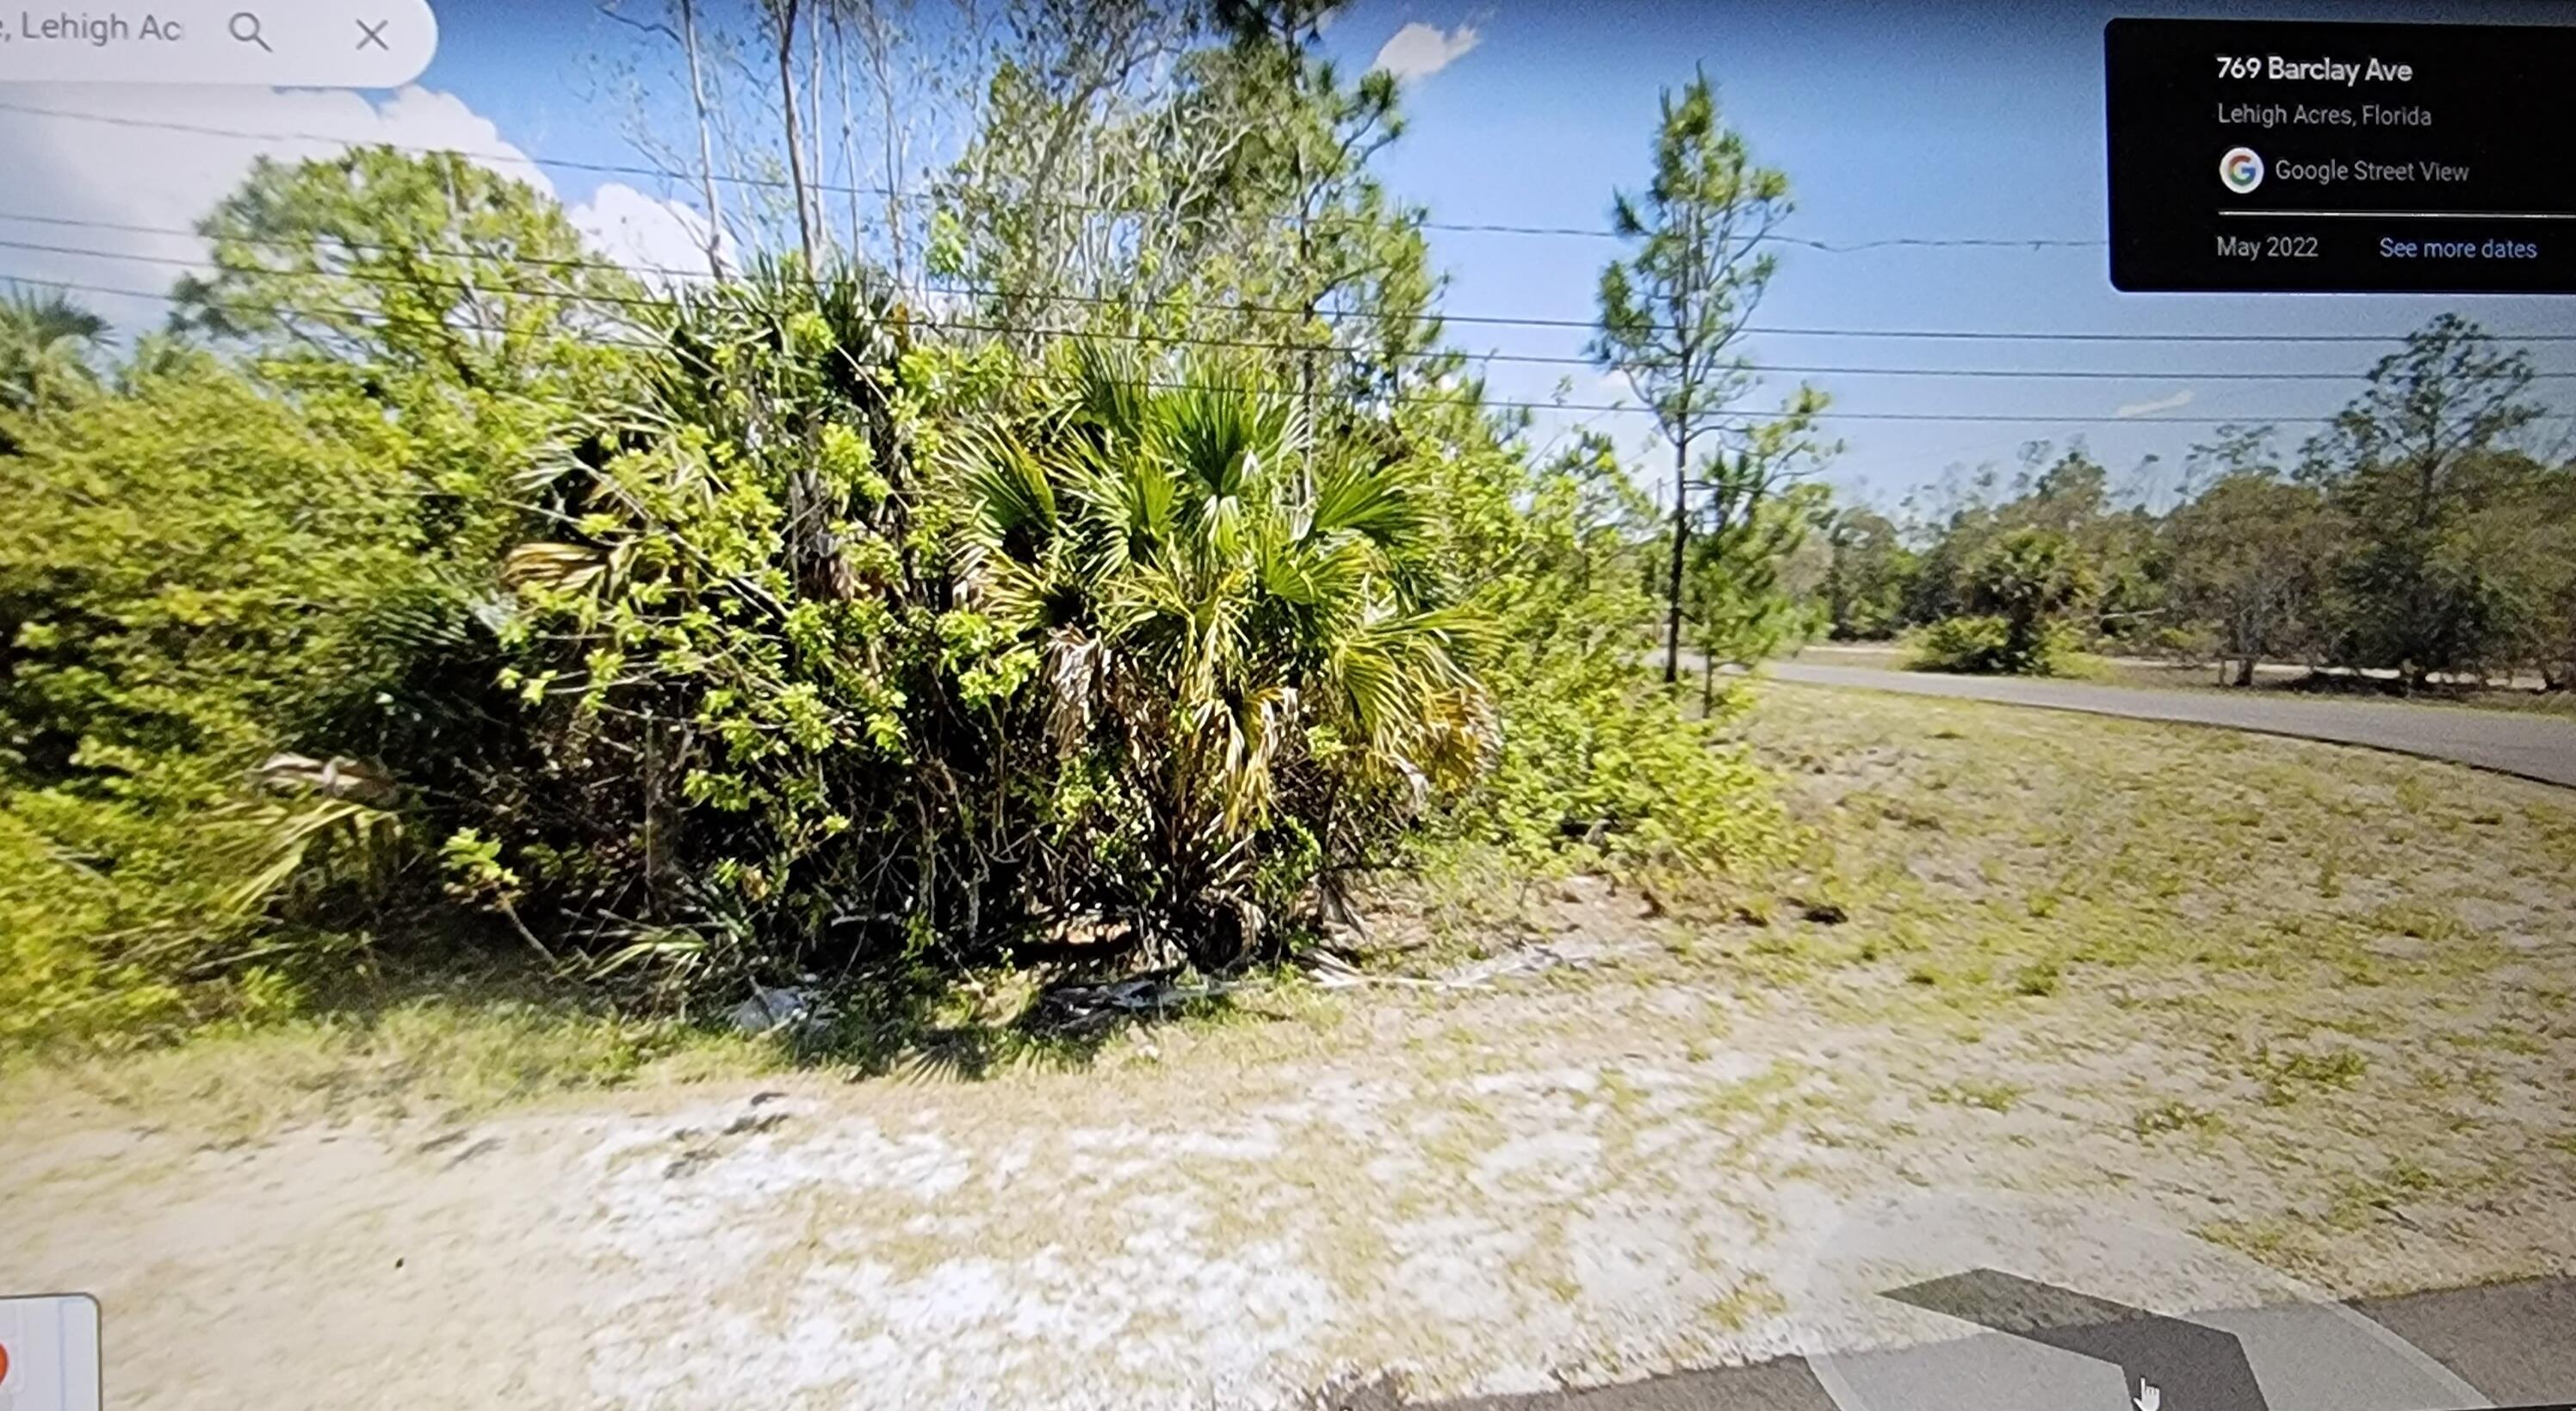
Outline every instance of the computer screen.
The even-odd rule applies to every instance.
[[[2443,1411],[2576,1403],[2576,7],[2564,3],[1807,0],[161,0],[0,10],[0,1407],[1762,1408],[1801,1411]]]

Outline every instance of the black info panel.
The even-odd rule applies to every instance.
[[[2124,291],[2441,292],[2576,292],[2576,29],[2548,27],[2142,19],[2117,18],[2105,30],[2111,282]]]

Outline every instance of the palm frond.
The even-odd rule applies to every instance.
[[[1421,526],[1421,508],[1406,476],[1395,466],[1374,466],[1342,458],[1325,466],[1316,479],[1309,535],[1357,534],[1381,546],[1399,543]]]
[[[400,814],[353,799],[320,792],[304,799],[244,802],[218,816],[218,826],[232,829],[237,839],[237,879],[220,893],[217,907],[228,916],[246,916],[267,906],[298,877],[330,878],[383,872],[392,865],[406,837]]]
[[[1057,528],[1057,497],[1046,467],[1022,445],[1007,437],[987,434],[975,436],[967,486],[999,550],[1018,562],[1031,563],[1044,553]]]
[[[607,571],[611,560],[607,551],[591,546],[549,542],[529,542],[516,546],[506,555],[500,570],[501,584],[515,592],[536,589],[560,593],[574,592],[595,585]]]

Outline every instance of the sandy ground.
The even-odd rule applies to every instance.
[[[185,1113],[68,1102],[0,1133],[0,1287],[93,1290],[103,1301],[112,1405],[355,1408],[437,1405],[1181,1408],[1293,1405],[1330,1378],[1396,1372],[1418,1396],[1526,1391],[1806,1350],[1797,1294],[1815,1242],[1845,1209],[1893,1191],[1964,1189],[2080,1197],[2128,1220],[2209,1237],[2341,1296],[2576,1271],[2575,883],[2534,863],[2495,866],[2476,964],[2408,966],[2407,936],[2382,941],[2403,980],[2302,978],[2297,1016],[2195,1009],[2153,957],[2069,964],[2047,994],[1924,982],[1925,967],[2003,943],[1966,925],[1980,844],[1922,821],[1974,817],[1888,813],[1886,839],[1962,919],[1955,937],[1910,912],[1766,924],[1658,915],[1634,893],[1582,878],[1530,900],[1529,966],[1466,968],[1471,984],[1254,992],[1233,1020],[1137,1032],[1082,1071],[958,1078],[729,1080],[542,1102],[472,1119],[376,1115],[220,1137]],[[1893,744],[1847,742],[1799,786],[1804,809],[1883,800],[1993,707],[1937,702]],[[2060,717],[2064,741],[2015,735],[2016,751],[2100,752],[2105,734],[2154,728]],[[2324,1026],[2359,1057],[2340,1065],[2246,1040]],[[2337,885],[2337,907],[2369,898],[2369,877]],[[2364,772],[2448,768],[2375,758]],[[2253,995],[2279,974],[2225,975]]]
[[[981,1086],[794,1083],[655,1094],[615,1107],[522,1112],[455,1128],[418,1123],[299,1128],[232,1147],[137,1127],[12,1136],[0,1179],[10,1196],[9,1286],[94,1289],[107,1307],[111,1388],[118,1406],[763,1405],[1174,1407],[1283,1404],[1339,1371],[1398,1369],[1425,1395],[1529,1390],[1789,1351],[1801,1342],[1789,1303],[1811,1236],[1856,1197],[1910,1186],[2082,1192],[2177,1230],[2331,1206],[2351,1142],[2337,1113],[2317,1112],[2318,1162],[2287,1169],[2242,1143],[2158,1144],[2105,1136],[2164,1075],[2152,1043],[1996,1037],[1997,1069],[2054,1089],[2002,1112],[1925,1093],[1936,1059],[1887,1034],[1837,1033],[1783,1004],[1758,1013],[1717,992],[1540,981],[1451,1003],[1411,1002],[1377,1018],[1365,1053],[1226,1071],[1223,1053],[1124,1054],[1114,1075],[1008,1078]],[[2433,1286],[2576,1268],[2576,1186],[2563,1159],[2476,1193],[2423,1192],[2330,1240],[2319,1263],[2338,1291]],[[2555,1096],[2514,1080],[2496,1098],[2533,1137],[2566,1130]],[[1225,1034],[1157,1045],[1230,1047]]]

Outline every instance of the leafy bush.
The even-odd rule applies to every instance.
[[[1596,437],[1548,463],[1534,463],[1523,447],[1498,441],[1470,400],[1425,399],[1402,422],[1408,433],[1458,449],[1438,461],[1433,488],[1445,561],[1495,625],[1478,670],[1494,702],[1500,739],[1490,767],[1437,823],[1432,836],[1502,846],[1523,866],[1549,869],[1597,864],[1700,868],[1756,863],[1774,855],[1787,839],[1786,819],[1746,749],[1724,740],[1725,721],[1738,704],[1728,695],[1705,719],[1686,716],[1681,699],[1647,682],[1638,628],[1656,617],[1645,562],[1661,550],[1654,507],[1627,478],[1611,445]]]
[[[1967,572],[1970,613],[1942,619],[1923,629],[1912,642],[1911,663],[1916,669],[1988,674],[2061,675],[2073,673],[2075,644],[2066,617],[2092,599],[2094,582],[2062,534],[2026,527],[2007,533],[1980,551]]]
[[[587,435],[520,477],[544,531],[503,556],[493,614],[513,748],[462,774],[438,823],[451,896],[500,912],[519,928],[668,981],[788,981],[814,960],[980,936],[1013,878],[987,844],[1011,836],[1007,818],[1031,807],[1014,786],[1000,716],[1014,683],[985,622],[964,605],[954,507],[917,469],[918,387],[882,292],[855,276],[818,282],[784,269],[689,295],[671,314],[667,352],[639,359],[630,386],[589,418]]]
[[[1323,436],[1257,371],[1211,364],[1172,370],[1079,347],[1042,379],[1002,355],[907,349],[885,298],[862,281],[778,273],[687,299],[631,406],[602,418],[589,449],[549,466],[537,487],[557,532],[506,557],[505,670],[537,768],[474,780],[445,845],[452,894],[608,957],[679,977],[790,978],[808,968],[938,952],[952,962],[1075,931],[1217,968],[1286,937],[1282,923],[1479,767],[1491,714],[1459,656],[1476,618],[1443,600],[1410,455],[1355,428]]]
[[[1946,618],[1918,630],[1907,639],[1906,666],[1915,670],[1969,674],[2064,676],[2080,674],[2071,630],[2061,623],[2042,623],[2033,634],[2017,636],[2010,620],[1993,614]]]
[[[21,1033],[60,1017],[67,1031],[134,1030],[181,1017],[173,982],[211,979],[329,935],[314,925],[337,904],[330,855],[349,862],[391,821],[345,772],[325,781],[269,759],[281,745],[356,733],[391,708],[400,647],[384,621],[388,607],[432,592],[433,570],[414,536],[398,435],[371,409],[285,404],[204,355],[170,353],[137,364],[122,391],[8,428],[17,453],[0,458],[12,492],[0,539],[0,850],[8,877],[0,895],[9,941],[0,983]]]
[[[1496,845],[1523,866],[1711,867],[1767,856],[1785,827],[1745,752],[1642,681],[1636,649],[1652,530],[1614,464],[1535,466],[1459,392],[1319,424],[1258,369],[1214,362],[1173,368],[1073,344],[1039,370],[1000,352],[918,348],[873,285],[782,271],[690,295],[669,313],[663,340],[551,432],[540,400],[455,401],[422,380],[420,414],[389,420],[372,392],[295,366],[284,391],[204,353],[164,350],[111,387],[10,424],[20,512],[0,527],[0,622],[8,631],[0,786],[0,990],[12,998],[0,1043],[146,1038],[285,1004],[353,947],[473,929],[679,990],[890,962],[953,969],[1071,934],[1218,968],[1277,948],[1415,837]],[[479,467],[448,442],[477,425],[477,405],[508,428]]]
[[[133,901],[117,896],[114,878],[65,854],[55,841],[13,809],[0,810],[0,1050],[63,1039],[96,1041],[163,1030],[184,1012],[183,995],[152,971],[120,959],[100,939],[115,935],[117,918],[131,910]]]
[[[1996,674],[2006,672],[2009,626],[1998,616],[1968,616],[1943,619],[1917,631],[1908,644],[1907,665],[1918,670],[1978,674]]]
[[[560,213],[528,190],[476,177],[493,239],[319,341],[292,336],[291,310],[338,297],[329,261],[403,245],[462,243],[440,181],[378,152],[254,174],[254,193],[222,207],[217,274],[182,290],[192,326],[241,344],[242,358],[157,339],[112,375],[91,367],[75,310],[20,309],[0,399],[0,682],[0,1045],[150,1040],[321,993],[358,948],[484,938],[669,995],[834,973],[948,974],[1054,940],[1217,968],[1279,950],[1415,841],[1464,840],[1530,866],[1716,867],[1767,856],[1785,832],[1759,772],[1723,737],[1730,700],[1697,719],[1640,679],[1653,514],[1603,446],[1542,466],[1463,387],[1418,386],[1380,400],[1290,395],[1276,366],[1176,362],[1059,339],[1025,353],[915,341],[906,312],[869,276],[769,268],[655,305],[618,286],[633,348],[585,340]],[[553,253],[510,293],[529,340],[460,345],[412,307],[505,272],[513,248]]]

